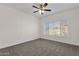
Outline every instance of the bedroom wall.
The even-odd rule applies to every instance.
[[[24,13],[20,11],[14,10],[16,9],[11,8],[1,5],[0,6],[0,48],[2,48],[14,45],[25,42],[39,38],[38,31],[38,26],[39,28],[38,23],[38,19],[35,17],[29,14]]]
[[[74,8],[62,11],[63,12],[59,12],[49,16],[47,16],[41,19],[41,26],[39,27],[41,27],[40,31],[41,29],[40,34],[42,39],[43,38],[47,39],[61,42],[70,44],[77,45],[79,46],[79,7],[75,7],[77,8]],[[68,35],[64,37],[57,37],[46,35],[43,34],[43,23],[48,20],[50,21],[53,20],[61,20],[62,19],[67,19],[68,27]]]

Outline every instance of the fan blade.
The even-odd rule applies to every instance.
[[[39,11],[37,11],[32,12],[35,13]]]
[[[32,7],[39,9],[39,8],[33,5]]]
[[[44,11],[51,11],[51,9],[44,9]]]
[[[43,7],[46,7],[48,4],[49,3],[45,3]]]

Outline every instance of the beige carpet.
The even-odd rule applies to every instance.
[[[79,56],[79,47],[67,44],[57,42],[43,39],[38,39],[36,40],[35,40],[21,44],[14,46],[6,48],[0,50],[0,55],[5,56]]]

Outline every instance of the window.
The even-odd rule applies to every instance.
[[[60,20],[55,20],[57,21],[45,21],[44,26],[44,33],[45,35],[56,36],[64,36],[68,33],[68,29],[67,22],[64,20],[58,21]]]

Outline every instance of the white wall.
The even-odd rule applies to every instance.
[[[79,46],[79,6],[78,8],[74,8],[60,12],[49,16],[47,16],[43,18],[42,17],[41,24],[41,30],[40,28],[41,32],[41,38],[43,38],[56,41],[67,43],[77,45]],[[58,19],[56,20],[60,19],[59,20],[63,19],[67,19],[68,23],[68,25],[69,29],[68,27],[69,32],[67,36],[65,37],[60,37],[60,38],[46,35],[43,35],[43,22],[47,20],[54,20]]]
[[[78,25],[79,21],[78,18],[79,20],[79,8],[76,8],[61,12],[62,13],[57,13],[53,15],[48,16],[41,19],[40,20],[42,21],[40,21],[35,17],[26,13],[24,13],[20,11],[18,11],[12,8],[6,7],[2,5],[1,7],[0,5],[0,48],[2,48],[14,45],[25,42],[39,38],[40,38],[40,35],[42,39],[43,38],[56,41],[67,43],[77,45],[79,45],[79,29]],[[43,22],[46,20],[54,20],[56,19],[66,19],[68,20],[69,32],[68,36],[63,38],[54,37],[50,36],[43,35]],[[40,25],[40,31],[39,28],[39,23]]]
[[[25,42],[39,38],[38,33],[38,19],[31,15],[21,12],[11,8],[3,6],[4,5],[0,5],[0,48],[2,48],[14,45]]]

